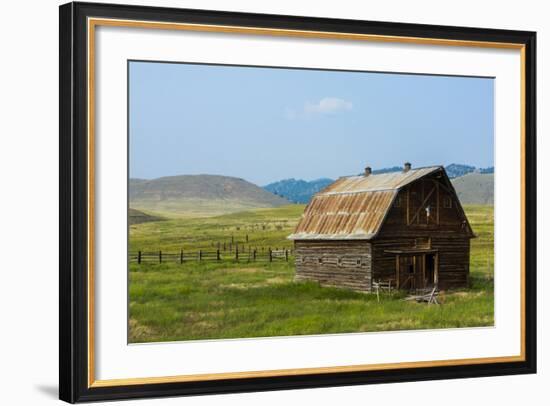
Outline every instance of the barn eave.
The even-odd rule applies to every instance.
[[[376,233],[364,233],[342,234],[324,234],[302,233],[295,233],[288,236],[287,239],[296,241],[319,240],[369,240],[373,239],[376,235]]]

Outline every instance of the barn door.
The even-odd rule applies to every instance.
[[[421,253],[405,255],[400,254],[396,255],[396,280],[398,289],[408,289],[408,290],[425,288],[437,285],[438,281],[438,254],[432,254]]]
[[[399,256],[397,261],[398,285],[399,289],[414,289],[418,287],[420,280],[421,275],[420,268],[421,260],[420,262],[418,256],[414,255],[407,255],[403,256]]]

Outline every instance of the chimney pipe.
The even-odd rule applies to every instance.
[[[370,166],[366,166],[368,167],[365,167],[364,176],[366,177],[370,175],[371,175],[372,171]]]
[[[411,168],[411,164],[410,162],[406,162],[404,163],[403,172],[408,172]]]

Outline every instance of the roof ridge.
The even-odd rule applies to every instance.
[[[401,171],[397,171],[378,173],[372,173],[368,176],[377,176],[393,174],[400,173],[408,173],[413,172],[424,169],[442,169],[446,168],[442,165],[427,165],[429,166],[416,167],[412,168],[406,172]],[[341,176],[336,180],[340,179],[345,178],[360,178],[365,177],[365,176],[361,174],[358,174],[354,175],[347,175]],[[375,171],[374,169],[373,172]]]
[[[324,192],[326,193],[321,192],[314,194],[317,196],[321,196],[342,195],[348,195],[361,193],[374,192],[394,192],[400,189],[401,188],[397,188],[387,187],[386,188],[372,189],[360,189],[349,191]]]
[[[397,191],[421,178],[439,170],[445,170],[443,166],[431,166],[415,168],[405,172],[390,172],[382,174],[364,176],[358,175],[347,177],[342,177],[322,191],[318,192],[313,196],[323,196],[350,195],[362,193],[371,193],[378,192]],[[330,187],[337,184],[336,188]]]

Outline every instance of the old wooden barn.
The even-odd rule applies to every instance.
[[[374,174],[368,166],[363,175],[340,178],[312,198],[290,239],[294,240],[296,257],[296,280],[316,280],[323,285],[345,287],[361,291],[371,291],[373,281],[391,282],[392,286],[401,289],[427,288],[436,285],[440,288],[463,287],[468,284],[470,249],[470,240],[474,235],[455,191],[443,166],[438,166],[413,169],[407,162],[401,172]]]

